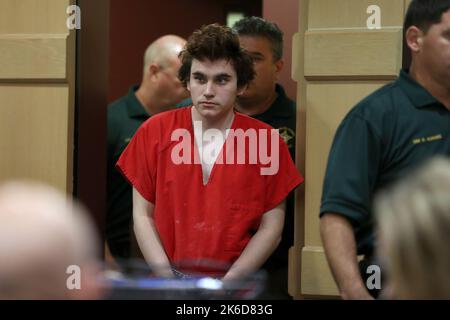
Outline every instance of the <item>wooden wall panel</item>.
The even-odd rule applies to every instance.
[[[322,185],[329,152],[335,132],[338,126],[343,118],[353,106],[363,98],[383,85],[385,83],[379,82],[314,82],[307,85],[307,95],[306,158],[306,171],[308,174],[308,179],[306,180],[305,209],[307,213],[315,213],[306,216],[305,222],[308,227],[305,231],[305,235],[309,246],[321,246],[320,236],[318,232],[319,226],[319,219],[318,215],[320,207]]]
[[[55,35],[29,35],[16,34],[14,35],[0,35],[0,47],[9,49],[7,50],[0,50],[0,79],[35,79],[66,80],[67,34]]]
[[[306,32],[305,37],[305,75],[309,80],[313,77],[325,77],[342,78],[347,77],[360,78],[367,77],[372,79],[377,78],[394,78],[398,73],[402,64],[402,29],[396,28],[380,31],[374,31],[370,32],[364,31],[316,31]]]
[[[367,8],[372,5],[376,5],[380,7],[381,11],[381,21],[383,28],[402,25],[404,7],[403,0],[317,0],[309,1],[308,26],[308,30],[321,29],[353,29],[366,28],[366,23],[369,16],[367,12]]]
[[[314,247],[308,246],[303,249],[302,263],[302,275],[301,279],[302,283],[302,293],[309,296],[328,297],[335,297],[339,295],[338,289],[329,270],[325,255],[322,246]]]
[[[0,177],[0,181],[12,179],[32,179],[51,185],[71,194],[73,182],[73,147],[75,76],[75,31],[69,31],[66,25],[68,15],[65,9],[75,1],[69,0],[0,0]]]
[[[0,180],[4,180],[17,178],[24,179],[32,179],[45,182],[57,187],[61,190],[66,190],[68,174],[67,175],[69,158],[68,146],[69,138],[68,126],[69,116],[68,101],[69,97],[68,93],[69,89],[66,84],[56,85],[27,85],[0,85],[0,148],[1,152],[0,163]]]
[[[66,21],[68,16],[66,12],[67,7],[75,1],[65,0],[0,0],[0,34],[58,34],[67,33]]]

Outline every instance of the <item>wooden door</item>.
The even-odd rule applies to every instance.
[[[0,0],[0,181],[12,179],[32,179],[47,183],[65,192],[72,192],[73,131],[75,50],[75,31],[69,31],[66,22],[69,16],[66,9],[74,1],[66,0]]]

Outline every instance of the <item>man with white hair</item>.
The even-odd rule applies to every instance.
[[[127,95],[112,103],[108,109],[108,170],[107,193],[108,203],[106,223],[106,238],[109,250],[115,259],[127,259],[131,257],[133,240],[131,229],[132,205],[132,189],[116,169],[115,165],[123,151],[141,124],[151,116],[166,110],[174,106],[189,95],[187,91],[182,85],[177,76],[180,63],[178,56],[187,41],[175,35],[165,35],[154,41],[147,49],[144,56],[144,66],[142,82],[139,86],[133,86]]]
[[[96,299],[102,297],[101,284],[96,280],[100,270],[96,259],[99,245],[90,221],[83,209],[59,192],[47,186],[35,183],[11,182],[0,186],[0,299]]]

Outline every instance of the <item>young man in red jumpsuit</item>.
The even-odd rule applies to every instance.
[[[234,111],[236,97],[242,94],[254,76],[253,60],[240,46],[238,37],[230,28],[214,24],[203,27],[192,34],[180,56],[182,63],[179,73],[180,79],[190,92],[194,106],[174,110],[155,115],[142,125],[119,160],[117,167],[133,186],[133,207],[134,227],[141,250],[146,260],[159,276],[174,277],[174,267],[180,270],[219,275],[225,280],[239,279],[258,270],[277,246],[280,240],[283,226],[286,196],[303,181],[290,157],[287,146],[275,130],[266,124]]]

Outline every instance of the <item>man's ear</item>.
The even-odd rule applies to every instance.
[[[148,73],[151,78],[152,78],[156,77],[160,69],[160,67],[156,64],[153,63],[149,65],[148,69]]]
[[[239,96],[243,94],[248,87],[248,85],[244,85],[240,88],[238,88],[237,92],[237,96]]]
[[[412,52],[417,53],[421,51],[424,34],[420,29],[415,26],[410,26],[407,30],[405,34],[406,42],[408,46]]]
[[[186,88],[190,93],[191,89],[190,86],[190,82],[189,79],[186,83]]]
[[[279,60],[274,63],[275,71],[275,78],[277,82],[279,80],[279,76],[282,69],[284,65],[284,60],[281,59]]]
[[[275,62],[276,73],[279,74],[283,68],[284,66],[284,60],[281,59]]]

